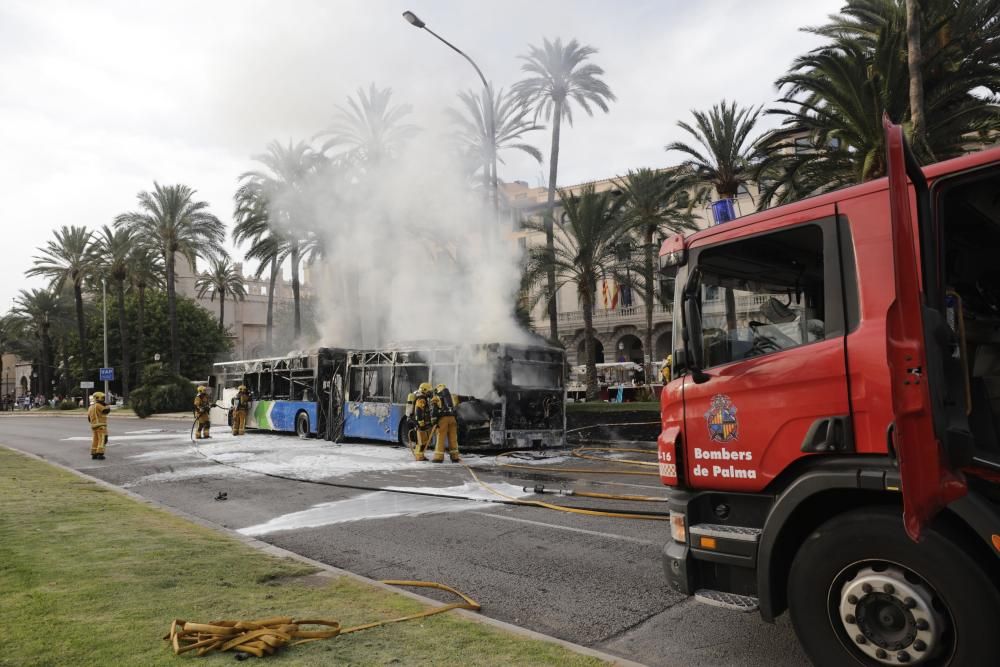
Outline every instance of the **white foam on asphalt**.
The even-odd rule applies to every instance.
[[[131,488],[143,484],[172,482],[202,477],[225,477],[229,478],[238,477],[257,477],[255,473],[234,468],[215,465],[191,466],[151,474],[129,482],[122,484],[122,488]]]
[[[168,441],[174,443],[182,441],[190,442],[190,437],[186,434],[138,434],[134,435],[124,434],[116,434],[112,428],[109,434],[109,439],[112,443],[133,442],[151,442],[156,441],[163,442]],[[88,435],[86,436],[74,436],[60,439],[62,441],[84,441],[91,442],[92,436]]]
[[[264,523],[243,528],[237,531],[245,535],[258,536],[280,531],[319,527],[333,524],[437,513],[466,511],[483,507],[484,503],[474,500],[465,501],[380,491],[364,494],[348,499],[316,505],[306,510],[278,516]],[[498,500],[495,496],[474,482],[469,482],[462,485],[442,488],[432,487],[386,487],[392,489],[471,499]],[[490,485],[507,495],[519,497],[526,495],[521,488],[506,484]]]

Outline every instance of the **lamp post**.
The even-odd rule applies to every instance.
[[[499,222],[499,206],[496,143],[496,133],[494,112],[495,108],[492,89],[477,64],[464,52],[429,28],[424,22],[411,11],[404,11],[403,15],[404,19],[416,28],[425,30],[467,60],[475,70],[484,87],[484,110],[487,114],[488,136],[488,153],[490,174],[488,174],[496,222]]]
[[[107,301],[106,280],[102,278],[102,284],[103,296],[102,300],[103,310],[103,338],[104,368],[108,368],[108,349],[107,326]],[[104,391],[106,398],[109,390],[109,385],[108,380],[104,380]]]

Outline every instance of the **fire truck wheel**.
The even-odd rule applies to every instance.
[[[840,515],[824,523],[806,539],[793,560],[788,579],[788,604],[794,630],[816,667],[911,665],[962,667],[1000,665],[1000,635],[995,627],[1000,616],[1000,593],[986,568],[964,547],[964,542],[952,538],[941,528],[929,528],[918,545],[906,536],[898,510],[868,508]]]
[[[305,439],[309,437],[310,433],[309,417],[307,413],[303,412],[299,412],[296,416],[295,423],[295,430],[298,437]]]

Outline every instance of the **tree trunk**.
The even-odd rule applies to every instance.
[[[558,342],[558,315],[556,297],[556,288],[554,258],[554,212],[561,123],[563,101],[556,101],[553,110],[553,125],[550,158],[550,169],[545,220],[546,250],[548,255],[547,290],[549,299],[548,304],[548,312],[550,324],[550,338],[553,343]]]
[[[86,331],[82,293],[82,288],[80,282],[74,282],[74,295],[80,347],[81,365],[81,381],[91,377],[88,362]],[[48,390],[47,386],[43,385]]]
[[[582,290],[581,297],[583,311],[586,364],[586,401],[596,400],[598,393],[593,324],[593,303],[592,290]]]
[[[176,308],[175,275],[175,255],[173,249],[169,249],[165,258],[167,285],[168,314],[170,341],[171,369],[174,374],[180,375],[180,362],[178,346],[178,338]]]
[[[299,272],[300,257],[299,250],[299,245],[297,241],[293,241],[290,250],[292,281],[293,298],[294,302],[294,337],[297,341],[301,333],[301,314],[300,295]]]
[[[137,350],[136,357],[137,361],[136,378],[136,385],[141,387],[143,374],[143,366],[145,362],[144,337],[144,321],[145,291],[146,287],[141,283],[138,287],[137,337]]]
[[[906,20],[909,84],[909,98],[911,121],[911,141],[918,150],[930,152],[926,140],[926,128],[922,71],[923,66],[919,4],[917,0],[906,0]]]
[[[219,327],[220,331],[224,332],[224,314],[225,310],[224,308],[225,294],[225,290],[220,290],[219,294],[220,296],[220,312]]]
[[[53,365],[51,336],[49,334],[49,325],[45,324],[41,328],[42,362],[38,374],[39,385],[35,387],[35,391],[41,394],[40,387],[44,387],[50,385],[50,375]],[[32,390],[29,383],[29,395]]]
[[[644,266],[645,290],[645,311],[646,320],[645,343],[646,362],[644,366],[644,374],[647,384],[651,384],[652,372],[653,349],[652,345],[654,298],[654,258],[653,237],[656,227],[652,225],[648,225],[645,230],[644,240],[645,244],[645,262]]]
[[[122,399],[127,403],[129,395],[129,377],[130,369],[128,349],[125,303],[124,280],[117,280],[118,314],[122,361],[121,378]]]
[[[271,266],[269,282],[266,322],[266,342],[268,354],[272,354],[273,338],[273,314],[274,292],[280,266],[276,257],[271,260]]]

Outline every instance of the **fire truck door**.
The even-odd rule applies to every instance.
[[[886,139],[895,285],[895,298],[887,314],[887,357],[889,365],[894,419],[892,438],[900,468],[905,528],[910,538],[917,540],[925,524],[944,506],[963,495],[966,490],[964,480],[949,469],[940,439],[936,434],[929,382],[937,381],[928,370],[928,351],[925,344],[924,295],[921,290],[922,279],[918,262],[918,246],[913,221],[907,176],[911,175],[920,197],[927,189],[921,170],[907,150],[901,126],[892,124],[887,117],[883,119]],[[915,228],[931,224],[924,215]]]
[[[814,452],[834,452],[849,449],[851,441],[844,344],[845,329],[835,210],[832,205],[815,209],[806,220],[771,231],[692,248],[690,261],[693,268],[686,292],[697,301],[693,309],[685,299],[685,328],[689,337],[688,350],[697,345],[701,372],[688,372],[684,378],[685,472],[689,486],[751,492],[761,490],[794,460]]]

